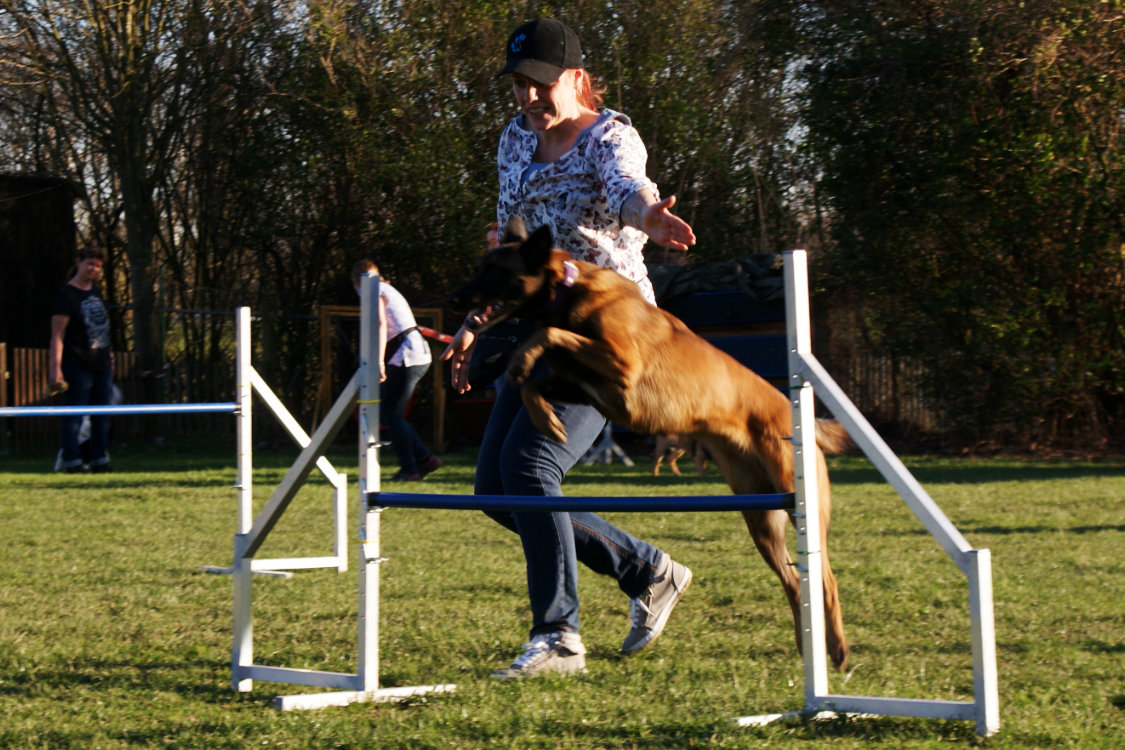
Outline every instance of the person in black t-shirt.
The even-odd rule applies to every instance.
[[[65,391],[67,405],[99,405],[111,403],[113,363],[110,341],[109,317],[105,302],[96,284],[101,274],[106,255],[100,248],[88,246],[78,252],[77,269],[66,285],[58,291],[52,309],[48,384],[53,391]],[[63,469],[70,474],[87,470],[79,450],[79,435],[83,416],[60,418],[60,437]],[[103,415],[90,417],[89,470],[93,472],[110,471],[107,449],[109,418]]]

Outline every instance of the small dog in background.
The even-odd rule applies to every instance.
[[[676,476],[682,476],[677,464],[678,459],[690,454],[700,476],[705,476],[708,467],[709,456],[703,444],[689,437],[672,434],[655,436],[655,443],[653,476],[659,476],[661,464],[666,463]]]
[[[652,472],[653,476],[659,476],[661,465],[666,462],[672,473],[676,476],[683,476],[677,465],[677,460],[687,454],[687,450],[680,445],[680,438],[676,435],[657,435],[655,439],[654,464]]]

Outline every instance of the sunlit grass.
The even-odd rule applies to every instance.
[[[982,744],[970,723],[887,718],[739,729],[735,717],[801,708],[802,672],[780,586],[753,550],[737,513],[609,514],[614,521],[693,567],[696,579],[659,642],[635,658],[617,653],[628,626],[628,602],[613,582],[583,570],[580,581],[582,632],[589,651],[587,676],[508,685],[487,676],[515,656],[529,626],[521,551],[515,537],[478,512],[394,509],[384,512],[380,673],[385,686],[457,683],[457,692],[391,705],[366,705],[284,714],[270,707],[273,696],[310,689],[258,682],[248,695],[230,690],[231,580],[197,571],[201,565],[229,565],[236,518],[234,447],[119,448],[111,475],[69,476],[49,473],[50,455],[0,457],[0,694],[0,747],[189,747],[586,748],[753,747],[783,744],[844,747],[1115,747],[1125,730],[1125,461],[1079,463],[908,459],[906,463],[973,546],[992,549],[1003,728]],[[865,460],[844,457],[833,461],[835,516],[830,545],[853,649],[851,670],[831,678],[834,692],[967,701],[972,689],[965,582],[951,562]],[[255,578],[255,649],[258,663],[349,672],[355,670],[356,584],[353,572],[304,571],[289,579]],[[261,551],[261,557],[318,556],[331,552],[330,490],[314,475]],[[636,466],[580,467],[567,480],[571,495],[710,494],[725,491],[718,477],[652,477],[643,457]],[[296,450],[255,456],[255,506],[263,506]],[[465,493],[471,487],[472,455],[465,451],[425,482],[427,491]],[[343,450],[331,457],[355,482],[355,450]]]

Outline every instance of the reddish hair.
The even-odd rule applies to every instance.
[[[580,69],[583,73],[577,92],[577,97],[579,104],[597,112],[601,110],[604,102],[604,96],[607,89],[606,85],[586,69]]]

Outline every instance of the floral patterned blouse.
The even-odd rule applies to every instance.
[[[571,149],[552,163],[531,165],[537,142],[535,132],[524,127],[521,115],[510,122],[501,136],[497,158],[499,176],[498,223],[502,228],[511,216],[520,215],[530,231],[549,224],[556,244],[577,259],[614,270],[637,283],[646,299],[654,303],[654,295],[641,252],[648,236],[639,229],[622,225],[619,215],[625,200],[636,191],[647,188],[658,197],[657,187],[646,175],[647,152],[639,135],[626,115],[608,109],[603,111],[596,122],[580,133]]]

